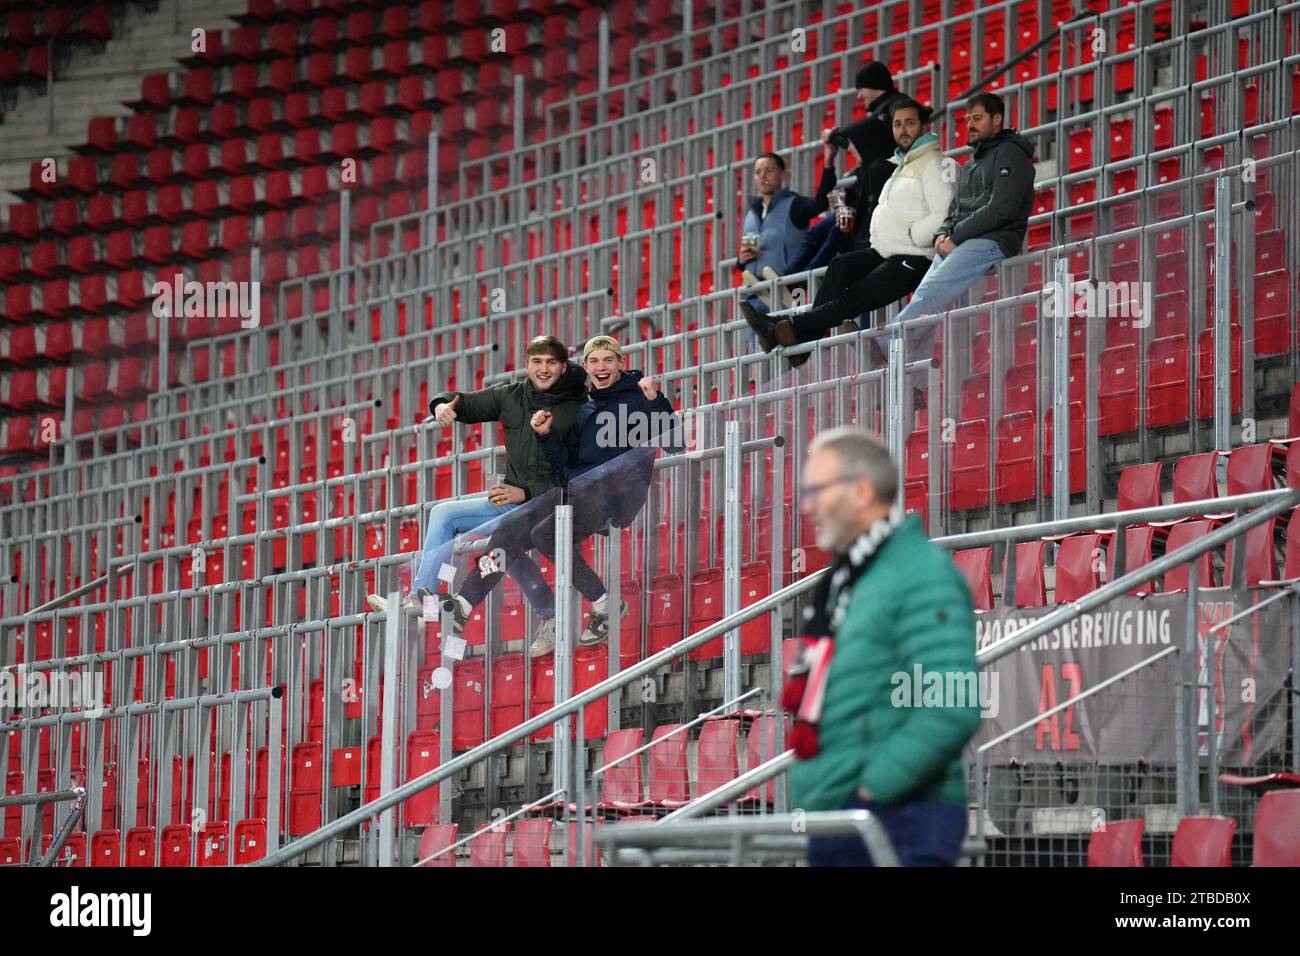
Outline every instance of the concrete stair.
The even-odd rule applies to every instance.
[[[23,90],[14,109],[0,117],[0,203],[6,207],[18,200],[9,191],[28,186],[31,163],[44,158],[71,155],[71,147],[85,142],[88,121],[95,116],[128,116],[131,112],[123,103],[139,98],[142,77],[149,73],[174,71],[179,75],[186,68],[176,61],[191,54],[191,30],[202,27],[210,33],[237,25],[228,18],[247,10],[247,0],[158,0],[151,9],[143,3],[132,3],[115,11],[112,37],[99,53],[84,46],[74,49],[69,65],[59,73],[54,84],[54,123],[52,132],[49,121],[49,101],[44,91]]]

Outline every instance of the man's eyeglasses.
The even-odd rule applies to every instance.
[[[806,501],[835,485],[843,483],[856,481],[862,479],[864,475],[843,475],[820,484],[806,486],[801,489],[799,493],[801,501]]]

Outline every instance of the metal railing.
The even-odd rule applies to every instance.
[[[840,835],[859,837],[876,866],[897,867],[899,862],[885,829],[873,814],[865,809],[702,821],[661,822],[656,825],[608,827],[598,828],[593,839],[612,851],[614,866],[627,859],[647,865],[713,862],[742,867],[748,857],[799,859],[806,853],[807,839]]]

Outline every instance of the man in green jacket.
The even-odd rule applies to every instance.
[[[505,436],[506,464],[503,482],[487,489],[486,497],[474,496],[440,502],[429,511],[423,555],[409,595],[403,599],[403,608],[419,608],[423,597],[437,593],[442,567],[449,561],[456,536],[472,530],[487,536],[508,513],[528,501],[539,498],[559,485],[559,480],[537,444],[530,421],[539,410],[548,412],[560,434],[564,436],[573,425],[586,397],[587,371],[570,361],[565,346],[556,337],[542,335],[531,340],[526,348],[526,379],[471,392],[450,392],[437,395],[429,403],[430,415],[445,427],[457,421],[467,424],[500,421]],[[472,609],[468,602],[450,597],[455,630],[464,629]],[[386,611],[386,598],[374,593],[366,601],[373,611]],[[526,578],[529,569],[522,565],[514,570]],[[539,585],[544,586],[540,573],[533,564]]]
[[[974,616],[967,583],[948,555],[928,540],[916,516],[896,517],[891,510],[898,492],[898,467],[880,441],[856,428],[839,428],[821,434],[810,447],[800,509],[815,526],[818,545],[837,555],[805,616],[808,634],[832,636],[830,664],[811,725],[796,723],[794,734],[813,742],[788,773],[792,807],[806,811],[866,808],[882,822],[903,865],[953,865],[968,825],[962,751],[979,726]],[[809,865],[872,865],[861,840],[855,837],[810,838]],[[798,713],[807,719],[811,682]]]

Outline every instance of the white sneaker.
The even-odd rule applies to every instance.
[[[422,612],[422,601],[412,595],[407,595],[401,600],[400,607],[403,612],[407,614]],[[376,594],[369,594],[365,601],[372,611],[383,613],[388,609],[387,601],[384,596]]]
[[[783,286],[779,287],[785,309],[790,309],[794,307],[794,300],[791,292],[788,287]],[[772,281],[780,279],[780,275],[770,266],[765,266],[762,271],[765,279]]]
[[[540,657],[553,652],[555,643],[555,618],[540,619],[533,641],[529,644],[529,658],[535,658]]]

